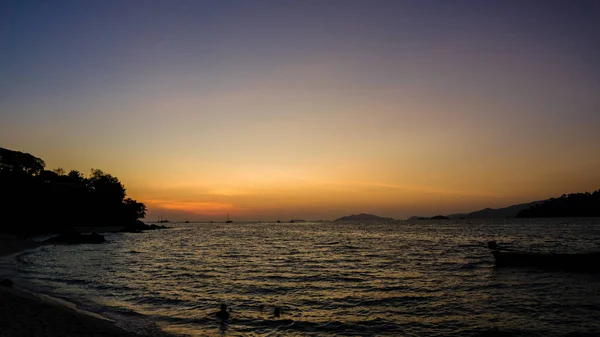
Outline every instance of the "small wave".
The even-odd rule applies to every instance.
[[[375,319],[373,320],[355,321],[351,323],[349,322],[333,321],[322,324],[317,327],[317,331],[321,331],[331,333],[342,335],[360,335],[369,334],[375,331],[386,331],[387,334],[397,330],[397,326],[392,322],[382,319]]]
[[[460,244],[456,245],[456,247],[463,248],[474,248],[487,247],[487,244],[482,242],[480,243],[464,244]]]
[[[154,297],[140,297],[132,299],[132,301],[138,304],[152,304],[158,306],[170,306],[183,305],[189,302],[184,300],[173,298],[168,298],[159,295]]]
[[[127,331],[132,332],[138,335],[158,337],[161,336],[167,336],[158,326],[153,320],[149,318],[142,315],[138,315],[124,314],[120,312],[105,311],[101,314],[104,316],[115,321],[115,325],[120,328]]]
[[[449,227],[422,224],[418,226],[348,225],[343,231],[320,224],[312,229],[308,224],[300,231],[282,230],[281,225],[248,227],[244,225],[232,225],[216,231],[212,227],[190,226],[166,236],[149,233],[142,241],[138,235],[112,235],[111,249],[76,246],[45,246],[46,251],[28,252],[6,268],[19,271],[21,279],[49,293],[67,294],[96,310],[105,310],[126,329],[151,334],[153,323],[194,334],[214,336],[219,335],[219,324],[215,321],[214,312],[222,301],[234,308],[226,335],[312,335],[327,336],[346,335],[485,336],[499,322],[515,321],[532,326],[526,331],[502,327],[501,332],[541,334],[548,326],[557,336],[567,333],[560,320],[574,322],[569,326],[600,327],[594,318],[600,305],[596,295],[599,289],[597,277],[522,270],[492,269],[493,258],[484,247],[485,238],[493,237],[502,242],[542,243],[554,238],[558,227],[505,226],[496,223]],[[593,235],[586,228],[574,237],[584,240],[599,239],[600,231]],[[274,305],[285,309],[281,319],[271,318]],[[269,309],[259,311],[260,304]]]
[[[34,276],[36,277],[28,276],[30,277],[26,277],[26,279],[38,280],[48,282],[56,283],[60,284],[73,285],[90,284],[90,281],[82,279],[67,279],[56,277],[50,277]]]
[[[21,253],[16,256],[15,259],[19,264],[26,265],[32,265],[35,263],[32,261],[27,259],[27,257],[28,257],[34,253],[31,251],[27,251],[22,253]]]

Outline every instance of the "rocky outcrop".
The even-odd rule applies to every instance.
[[[142,231],[149,230],[165,229],[169,228],[169,227],[162,225],[158,225],[154,224],[148,225],[143,222],[138,220],[132,224],[125,227],[121,232],[134,233],[141,233]]]
[[[0,287],[12,288],[13,284],[13,283],[14,282],[9,279],[2,279],[0,282]]]
[[[76,244],[81,244],[88,243],[95,244],[102,243],[106,242],[104,236],[95,232],[88,235],[83,235],[77,231],[73,230],[72,231],[68,231],[60,234],[45,241],[46,242],[53,243]]]

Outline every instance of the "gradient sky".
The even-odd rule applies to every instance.
[[[233,220],[326,219],[362,212],[398,218],[472,211],[486,207],[498,207],[600,188],[600,1],[283,1],[117,0],[113,1],[5,0],[0,2],[0,146],[33,154],[45,160],[49,168],[76,169],[86,173],[96,167],[115,175],[124,183],[130,196],[148,205],[150,221],[161,214],[173,220],[223,220],[229,211]]]

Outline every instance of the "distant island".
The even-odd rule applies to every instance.
[[[99,169],[92,169],[90,175],[86,177],[76,170],[66,171],[61,168],[46,171],[44,160],[27,153],[0,148],[0,203],[3,207],[2,220],[0,224],[0,232],[26,237],[40,234],[72,231],[76,227],[122,227],[130,231],[152,229],[141,221],[146,216],[146,205],[126,196],[126,189],[117,178]]]
[[[451,219],[451,218],[441,215],[435,215],[437,216],[430,217],[426,217],[414,216],[407,219],[408,220],[410,221],[415,220],[442,220]]]
[[[395,220],[392,218],[388,218],[376,216],[376,215],[362,213],[360,214],[353,214],[349,216],[347,216],[341,217],[335,220],[333,221],[335,222],[348,221],[391,221]]]

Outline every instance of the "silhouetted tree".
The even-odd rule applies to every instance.
[[[564,194],[558,198],[552,198],[542,203],[533,206],[520,212],[516,217],[525,218],[552,217],[596,217],[600,216],[600,189],[592,193],[586,192],[582,193]]]
[[[19,172],[23,172],[30,175],[38,175],[43,171],[45,166],[45,162],[39,158],[27,153],[0,148],[0,163],[4,171],[9,171],[15,173]]]
[[[0,232],[9,232],[21,235],[30,235],[63,230],[77,226],[91,225],[98,226],[130,226],[146,216],[146,206],[130,198],[126,198],[126,190],[121,182],[115,177],[98,169],[92,169],[89,178],[85,178],[80,172],[73,170],[66,174],[65,169],[44,170],[45,163],[40,159],[29,154],[0,148],[0,215]]]
[[[139,219],[145,218],[147,209],[143,203],[140,203],[135,200],[130,198],[126,198],[123,203],[124,217],[132,221]]]
[[[51,171],[57,174],[58,176],[62,176],[66,175],[66,171],[63,168],[59,167]]]
[[[126,191],[124,187],[117,178],[111,175],[106,173],[99,169],[92,169],[91,174],[89,179],[91,192],[95,194],[99,198],[105,202],[110,202],[121,203],[126,195]]]
[[[73,183],[75,183],[82,186],[86,186],[87,184],[87,182],[82,173],[76,170],[71,170],[67,175]]]

